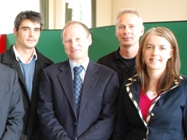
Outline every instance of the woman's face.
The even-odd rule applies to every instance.
[[[152,35],[148,38],[147,42],[144,47],[144,53],[143,55],[147,68],[148,71],[152,70],[161,72],[161,73],[165,70],[167,62],[170,58],[171,58],[172,54],[171,44],[164,38],[160,36],[156,35]]]

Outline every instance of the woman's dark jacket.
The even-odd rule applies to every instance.
[[[150,108],[146,123],[142,117],[141,112],[139,107],[140,97],[140,82],[136,76],[129,78],[127,82],[123,84],[121,90],[119,100],[118,112],[116,126],[115,131],[113,136],[113,140],[184,140],[185,137],[187,137],[187,78],[181,76],[181,80],[180,82],[176,80],[174,81],[173,85],[169,90],[162,93],[155,100]]]

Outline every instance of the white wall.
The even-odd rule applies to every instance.
[[[97,19],[97,26],[110,25],[116,24],[115,23],[116,16],[118,12],[118,11],[124,8],[136,8],[139,12],[143,18],[145,22],[164,21],[172,21],[187,20],[187,0],[97,0],[97,15],[99,15]],[[107,17],[111,13],[107,11],[111,11],[112,12],[111,17]],[[113,20],[110,23],[110,18]]]
[[[16,16],[20,11],[27,10],[31,10],[38,11],[39,13],[40,8],[39,4],[39,0],[3,0],[3,2],[1,2],[0,7],[0,34],[5,34],[12,33],[13,31],[14,24],[14,20]]]
[[[114,14],[117,13],[118,11],[119,10],[123,8],[132,7],[136,8],[140,13],[144,19],[144,21],[172,21],[187,20],[187,0],[112,0],[115,1],[115,2],[113,6],[114,10],[113,12]],[[114,15],[113,14],[113,17],[114,19]]]
[[[62,29],[63,25],[64,27],[65,21],[65,0],[49,0],[49,29]]]
[[[96,0],[96,25],[97,27],[101,26],[105,26],[114,25],[115,23],[116,16],[119,10],[123,9],[124,8],[136,8],[142,16],[145,22],[160,21],[172,21],[187,20],[187,0]],[[13,28],[13,24],[15,17],[20,11],[25,10],[31,10],[40,11],[39,0],[3,0],[3,2],[1,2],[0,9],[0,34],[3,34],[12,33]],[[51,29],[60,29],[64,26],[65,18],[65,8],[64,1],[66,0],[49,0],[49,22],[50,20],[49,27]]]
[[[112,21],[112,16],[111,16],[113,12],[112,7],[112,0],[97,0],[96,3],[96,26],[102,26],[111,25]]]

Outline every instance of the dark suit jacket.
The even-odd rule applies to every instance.
[[[38,108],[38,112],[42,130],[46,137],[42,140],[72,140],[76,139],[81,140],[107,140],[110,136],[113,130],[114,126],[114,120],[116,112],[116,101],[118,94],[118,89],[119,85],[117,75],[117,73],[111,69],[99,64],[95,64],[90,60],[86,73],[83,85],[81,98],[79,115],[76,114],[73,91],[73,87],[72,76],[69,61],[65,61],[65,62],[52,65],[45,69],[41,77],[39,92],[40,98]]]
[[[20,140],[21,134],[23,127],[23,119],[24,113],[23,104],[20,87],[18,81],[18,79],[16,71],[4,65],[0,64],[0,140]]]
[[[174,81],[172,86],[169,90],[162,93],[155,100],[152,107],[150,107],[149,114],[150,120],[146,123],[142,116],[138,106],[140,101],[140,85],[141,87],[140,80],[135,76],[126,81],[122,87],[119,98],[119,104],[118,109],[116,126],[114,134],[112,140],[145,140],[143,139],[150,140],[184,140],[187,136],[187,78],[185,77],[181,78],[181,83],[177,80]]]
[[[4,53],[0,55],[0,62],[8,66],[17,70],[19,81],[21,87],[23,99],[25,112],[24,121],[23,135],[21,140],[27,140],[27,136],[28,138],[28,140],[40,140],[40,138],[36,138],[40,135],[39,128],[38,130],[39,126],[36,110],[37,110],[38,92],[38,87],[40,75],[42,69],[48,66],[53,63],[53,62],[44,56],[36,49],[36,51],[38,58],[35,65],[35,71],[34,75],[31,101],[30,101],[28,96],[28,92],[26,88],[26,84],[20,67],[19,63],[16,61],[14,51],[13,53],[13,48],[11,45],[11,48]]]

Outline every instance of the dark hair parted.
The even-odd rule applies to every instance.
[[[156,89],[156,93],[160,93],[167,90],[172,87],[174,81],[176,80],[180,81],[179,77],[180,73],[180,60],[179,49],[177,41],[172,31],[167,28],[163,27],[155,27],[157,28],[152,28],[147,31],[142,37],[138,53],[136,57],[136,67],[141,83],[143,92],[147,92],[150,86],[150,78],[147,71],[145,62],[144,57],[144,51],[148,40],[151,35],[154,35],[159,36],[164,38],[170,43],[172,51],[172,55],[171,57],[167,62],[165,70],[162,75],[158,82]]]
[[[31,11],[25,10],[27,11],[23,11],[18,14],[15,19],[14,23],[14,27],[16,30],[17,32],[19,29],[19,27],[22,22],[27,19],[33,22],[39,23],[40,24],[40,28],[41,30],[44,23],[42,15],[38,12],[33,11],[29,10]]]

